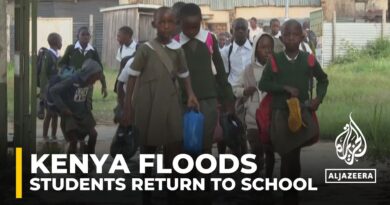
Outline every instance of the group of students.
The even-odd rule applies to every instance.
[[[281,155],[281,176],[293,179],[300,176],[300,149],[311,140],[318,126],[311,116],[323,100],[327,91],[328,79],[318,62],[308,63],[309,53],[299,48],[305,38],[301,24],[295,20],[287,20],[282,27],[276,18],[271,21],[271,34],[259,32],[250,42],[248,21],[241,18],[235,19],[232,25],[232,41],[219,43],[214,34],[201,28],[202,16],[200,7],[193,3],[182,4],[178,7],[171,8],[161,7],[154,12],[152,25],[157,31],[156,38],[139,45],[132,39],[133,31],[127,25],[118,30],[117,39],[120,44],[116,58],[122,64],[114,90],[118,93],[118,108],[123,112],[115,121],[124,126],[134,125],[139,131],[140,153],[156,154],[157,149],[162,146],[166,165],[169,166],[175,156],[182,152],[183,130],[183,111],[186,107],[196,109],[204,115],[203,153],[211,153],[214,133],[218,120],[219,113],[226,113],[232,115],[241,115],[246,128],[246,135],[243,137],[240,154],[245,154],[247,140],[249,141],[250,149],[256,156],[260,174],[265,166],[265,177],[272,177],[274,164],[274,151]],[[101,62],[95,48],[89,44],[90,36],[88,29],[83,27],[78,31],[78,41],[73,45],[68,46],[60,61],[57,53],[61,46],[61,37],[57,34],[50,34],[48,40],[50,47],[45,56],[44,70],[41,74],[41,90],[42,98],[51,98],[50,102],[58,109],[55,113],[48,105],[44,128],[44,137],[47,138],[49,123],[52,118],[52,136],[55,136],[56,112],[61,116],[61,128],[65,137],[70,144],[68,153],[76,153],[77,142],[89,135],[86,153],[94,153],[97,135],[95,128],[96,123],[92,114],[92,95],[93,85],[97,80],[101,80],[103,97],[108,94]],[[270,132],[271,144],[265,144],[260,141],[259,134],[260,130],[256,121],[256,111],[266,95],[272,95]],[[302,118],[306,126],[295,133],[291,132],[288,125],[289,109],[286,100],[293,97],[297,97],[301,105]],[[78,73],[51,86],[49,80],[54,70],[65,66],[73,67]],[[284,204],[298,204],[298,192],[293,191],[284,193]],[[311,94],[313,76],[317,79],[316,92],[317,96],[313,98]],[[150,203],[150,195],[144,193],[144,204]],[[152,175],[150,170],[146,175]]]

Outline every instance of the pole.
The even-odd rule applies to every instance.
[[[89,17],[89,29],[91,37],[91,40],[90,41],[91,45],[94,45],[94,40],[93,42],[94,38],[94,31],[93,16],[94,18],[93,14],[90,14]]]
[[[290,0],[285,0],[285,19],[287,20],[289,17],[289,6]]]
[[[23,0],[15,0],[15,55],[14,60],[15,58],[14,77],[14,147],[22,146],[22,135],[23,125],[22,121],[23,115],[23,110],[21,104],[22,100],[22,85],[23,81],[21,78],[23,71],[23,55],[22,51],[24,43],[22,38],[23,30]]]
[[[32,22],[31,26],[32,43],[31,41],[32,49],[31,47],[32,52],[31,65],[31,99],[30,97],[31,105],[31,115],[30,113],[31,119],[31,124],[30,143],[31,151],[32,153],[36,153],[36,118],[37,100],[36,96],[37,90],[37,74],[36,70],[37,52],[37,0],[31,0],[31,22]]]
[[[7,135],[8,137],[7,128],[8,125],[7,120],[7,52],[8,48],[7,43],[7,30],[6,26],[7,16],[6,12],[7,0],[0,0],[0,97],[0,154],[0,170],[5,170],[7,155]]]
[[[336,23],[337,23],[336,19],[337,15],[336,17],[336,11],[333,12],[332,29],[332,61],[334,61],[336,57]]]

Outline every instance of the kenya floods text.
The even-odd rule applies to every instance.
[[[139,173],[144,175],[147,169],[152,168],[156,169],[157,174],[168,174],[177,173],[172,177],[141,178],[127,177],[116,177],[120,173],[131,174],[130,170],[125,160],[121,155],[116,155],[107,171],[102,170],[109,155],[103,155],[100,159],[95,155],[83,155],[80,157],[75,155],[57,154],[50,155],[46,153],[40,157],[34,154],[31,157],[31,173],[41,177],[35,177],[30,180],[30,185],[29,190],[34,191],[47,190],[62,191],[122,191],[126,190],[139,191],[159,191],[163,190],[176,191],[202,191],[209,188],[214,191],[228,191],[237,190],[248,191],[252,190],[261,191],[277,190],[285,191],[293,189],[300,191],[316,191],[319,189],[313,186],[312,179],[306,179],[300,178],[292,180],[285,178],[278,179],[258,178],[243,178],[237,182],[233,179],[228,177],[214,178],[187,178],[187,174],[196,169],[198,173],[209,175],[216,172],[221,175],[239,172],[245,175],[248,175],[257,172],[257,167],[255,161],[255,155],[251,154],[244,155],[240,158],[229,154],[223,154],[216,158],[212,155],[208,154],[202,154],[195,159],[186,154],[177,155],[172,162],[171,168],[164,168],[163,155],[159,154],[141,154],[139,158]],[[74,177],[76,173],[88,174],[90,163],[95,167],[95,177]],[[51,166],[45,166],[50,162]]]

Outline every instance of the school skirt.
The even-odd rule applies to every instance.
[[[311,140],[318,132],[318,126],[313,120],[311,113],[308,109],[302,108],[302,119],[306,126],[306,127],[302,126],[302,127],[297,133],[293,133],[289,130],[288,123],[288,119],[289,113],[288,109],[279,109],[273,110],[272,114],[271,123],[271,129],[270,133],[271,137],[271,141],[273,145],[276,152],[281,156],[282,156],[297,148],[304,146],[304,144]]]

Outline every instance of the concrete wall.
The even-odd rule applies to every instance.
[[[43,18],[39,17],[37,20],[37,49],[44,47],[49,48],[48,41],[47,43],[47,38],[50,33],[55,32],[61,35],[62,39],[62,42],[63,46],[59,53],[63,54],[65,52],[66,46],[72,44],[73,42],[73,19],[71,18]],[[31,34],[30,37],[31,38]],[[31,39],[30,40],[31,43]]]
[[[250,17],[255,17],[261,21],[261,19],[266,19],[268,20],[274,18],[284,18],[285,16],[285,8],[283,7],[256,7],[254,8],[236,8],[235,11],[235,16],[238,17],[242,17],[248,19],[252,18]],[[311,12],[315,10],[317,10],[321,7],[290,7],[289,10],[289,18],[294,18],[298,19],[309,18]]]

